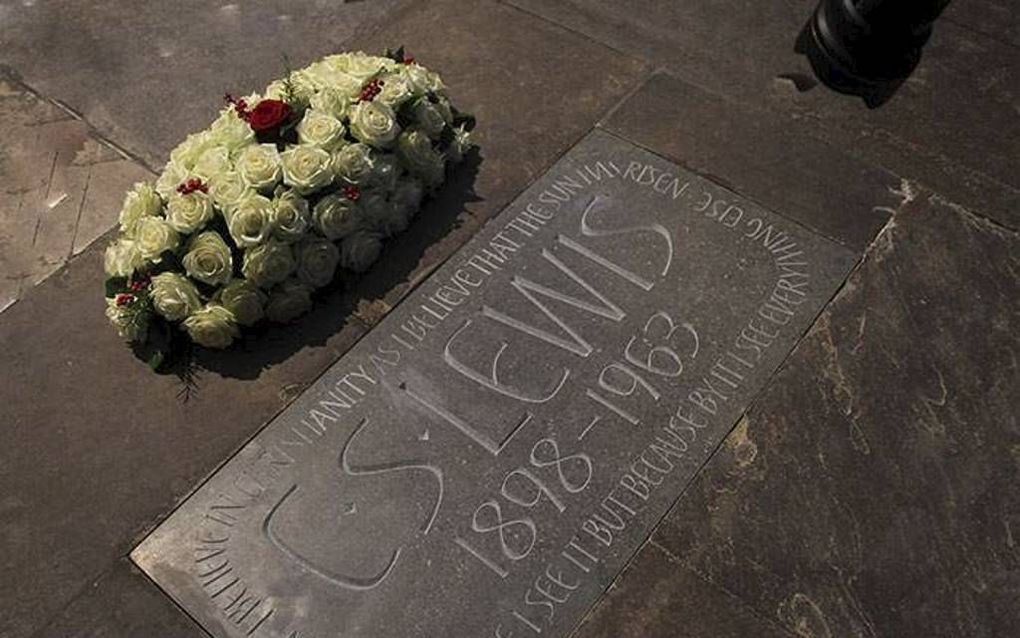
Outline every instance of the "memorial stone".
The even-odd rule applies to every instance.
[[[248,636],[386,638],[461,636],[520,638],[567,635],[643,542],[842,282],[857,258],[850,251],[718,185],[605,132],[593,131],[418,288],[203,485],[136,548],[132,559],[216,638]]]

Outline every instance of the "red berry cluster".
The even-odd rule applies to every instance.
[[[382,80],[377,78],[369,82],[363,89],[360,95],[360,101],[365,102],[372,101],[381,91],[381,87],[386,83]]]
[[[357,186],[352,185],[350,186],[345,186],[342,190],[344,197],[351,201],[355,202],[359,200],[361,196],[361,189]]]
[[[120,293],[115,298],[115,302],[116,306],[121,307],[133,303],[136,299],[134,295],[126,293]]]
[[[245,121],[250,120],[251,113],[245,100],[243,99],[235,99],[230,93],[226,93],[224,96],[225,101],[232,105],[239,118]]]
[[[208,193],[208,187],[201,179],[195,178],[191,178],[186,182],[179,184],[176,190],[182,195],[187,195],[196,191],[200,191],[204,193]]]
[[[141,292],[149,286],[151,282],[151,278],[147,276],[144,276],[140,279],[132,282],[129,287],[133,292]]]

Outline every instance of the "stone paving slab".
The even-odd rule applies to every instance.
[[[966,2],[952,2],[942,15],[941,19],[953,21],[979,33],[984,34],[1014,46],[1020,46],[1020,10],[1015,3],[1010,0],[973,0]]]
[[[1020,228],[1020,126],[1015,88],[1020,82],[1020,47],[951,20],[940,21],[918,69],[892,100],[878,110],[868,110],[861,101],[818,87],[802,90],[815,84],[807,60],[793,52],[793,42],[817,0],[745,3],[733,8],[718,2],[664,2],[648,0],[620,3],[613,0],[505,0],[511,4],[617,48],[659,63],[681,78],[740,104],[763,108],[784,116],[790,128],[803,130],[874,165],[882,166],[909,180],[919,182],[957,202],[1013,228]],[[1005,18],[1003,29],[1016,28],[1016,3],[1003,13],[1000,3],[994,3]],[[979,8],[971,8],[954,15],[984,15]]]
[[[10,77],[0,73],[0,178],[4,185],[0,195],[0,312],[18,300],[26,291],[63,266],[69,258],[80,252],[116,222],[124,192],[135,182],[150,178],[150,173],[92,135],[88,126],[65,111],[29,91]]]
[[[1020,316],[1020,237],[935,198],[920,196],[897,216],[782,369],[666,519],[653,538],[681,563],[798,636],[996,637],[1013,635],[1020,618],[1020,564],[1015,541],[1020,512],[1020,494],[1017,490],[1019,437],[1016,388],[1020,386],[1016,338]],[[655,614],[657,584],[631,578],[625,585],[637,616]]]
[[[366,285],[378,294],[373,303],[360,306],[359,317],[372,325],[486,221],[497,215],[526,184],[533,180],[587,133],[594,122],[643,81],[651,66],[641,60],[611,51],[574,33],[493,1],[463,2],[446,0],[419,4],[405,10],[402,19],[385,24],[373,35],[354,39],[349,45],[371,51],[393,42],[401,43],[426,65],[441,71],[455,103],[477,115],[479,126],[474,132],[478,145],[477,166],[472,165],[469,175],[458,175],[454,190],[471,189],[462,206],[472,217],[439,244],[427,226],[395,239],[393,255],[422,255],[409,276],[398,285],[388,287],[376,281],[388,278],[385,272],[368,273]]]
[[[314,0],[262,0],[258,2],[208,2],[204,0],[182,0],[125,4],[108,0],[85,0],[73,2],[12,2],[0,8],[0,63],[15,69],[27,85],[45,95],[71,105],[105,135],[155,168],[165,163],[170,150],[188,134],[207,126],[221,106],[224,91],[239,93],[264,86],[285,72],[284,54],[294,69],[339,49],[351,37],[398,13],[409,1],[381,0],[347,2]],[[46,55],[40,55],[40,43],[45,43]]]
[[[708,175],[740,193],[786,215],[836,241],[862,252],[872,241],[903,197],[903,181],[887,171],[863,162],[802,132],[771,112],[736,103],[678,79],[662,71],[652,76],[641,88],[613,111],[603,124],[606,129],[672,158],[698,173]]]
[[[600,603],[573,634],[574,638],[797,638],[772,620],[757,615],[738,599],[704,579],[672,557],[658,545],[649,542],[637,555]]]
[[[199,395],[184,406],[179,403],[177,380],[152,376],[117,339],[103,318],[101,246],[93,245],[0,316],[0,351],[5,352],[5,365],[0,371],[0,402],[4,427],[0,429],[0,535],[4,540],[0,573],[25,575],[16,579],[0,578],[0,636],[30,636],[73,600],[113,600],[135,580],[104,579],[90,599],[89,588],[141,535],[346,350],[366,330],[366,322],[350,318],[360,305],[365,321],[374,323],[389,307],[372,301],[393,302],[465,241],[483,220],[494,215],[593,125],[616,101],[641,82],[647,65],[572,33],[493,2],[462,3],[444,2],[397,14],[378,35],[361,37],[354,46],[378,51],[405,37],[427,62],[444,72],[464,108],[482,115],[478,136],[481,150],[407,232],[409,237],[386,249],[378,269],[348,293],[324,300],[317,310],[290,330],[256,339],[230,355],[208,357]],[[587,98],[577,105],[550,98],[527,109],[532,96],[548,95],[567,73],[549,54],[559,45],[567,48],[592,65],[566,88]],[[465,48],[444,58],[445,41],[462,41]],[[519,91],[507,90],[507,82],[517,76]],[[503,34],[506,24],[514,25],[514,34]],[[526,145],[513,142],[517,131]],[[208,104],[209,118],[218,105]],[[473,62],[457,61],[471,54]]]
[[[116,562],[110,571],[86,588],[84,592],[35,634],[38,638],[208,638],[208,634],[170,602],[163,592],[125,558]]]
[[[215,637],[340,633],[374,638],[449,635],[566,635],[640,544],[844,279],[857,254],[607,133],[596,132],[584,139],[429,278],[133,551],[132,557]]]

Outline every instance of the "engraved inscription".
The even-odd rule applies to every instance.
[[[567,635],[737,420],[852,264],[854,255],[739,196],[611,136],[595,132],[573,150],[437,271],[175,512],[133,555],[144,568],[215,636],[399,638],[453,635],[522,638]]]

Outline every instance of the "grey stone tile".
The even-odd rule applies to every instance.
[[[666,520],[654,538],[687,565],[798,634],[815,636],[992,637],[1013,635],[1020,618],[1020,564],[1015,541],[1020,512],[1017,404],[1017,332],[1020,328],[1020,237],[940,201],[921,197],[897,215],[850,280]]]
[[[0,11],[0,41],[4,54],[3,62],[19,73],[27,84],[43,94],[71,105],[108,137],[155,167],[162,165],[171,149],[189,133],[207,126],[221,106],[224,91],[239,93],[262,88],[285,71],[285,54],[294,68],[342,48],[344,42],[406,4],[403,0],[374,0],[370,2],[340,2],[328,0],[268,0],[257,2],[207,2],[200,0],[132,3],[130,8],[113,0],[88,0],[70,3],[29,2],[4,5]]]
[[[868,162],[883,166],[905,179],[918,182],[960,203],[1014,228],[1020,228],[1020,162],[1016,150],[1020,144],[1020,120],[1016,116],[1015,88],[1020,70],[1020,51],[1014,46],[949,20],[940,22],[917,71],[892,100],[879,110],[868,110],[861,101],[817,87],[798,91],[790,75],[813,78],[807,61],[793,52],[793,42],[817,0],[747,3],[735,8],[716,2],[683,3],[648,0],[621,3],[610,0],[506,0],[513,5],[660,64],[687,81],[740,104],[768,108],[784,116],[791,128],[803,130]]]
[[[208,634],[199,627],[149,580],[127,560],[120,560],[102,578],[87,586],[83,592],[35,635],[39,638],[208,638]]]
[[[657,73],[613,112],[604,125],[606,129],[678,161],[691,170],[713,177],[735,190],[833,239],[862,252],[888,219],[891,209],[903,199],[895,191],[903,187],[900,180],[889,172],[856,159],[802,132],[771,112],[730,101],[664,73]]]
[[[0,539],[0,573],[14,575],[0,580],[0,636],[27,637],[129,548],[133,540],[169,509],[363,334],[365,326],[350,317],[353,298],[339,295],[324,299],[313,313],[288,329],[257,337],[239,351],[207,357],[198,395],[183,405],[178,398],[179,381],[171,376],[157,376],[133,356],[106,323],[102,293],[102,239],[4,313],[0,325],[0,349],[5,355],[0,373],[0,398],[4,427],[0,429]]]
[[[383,267],[367,277],[377,302],[360,314],[367,322],[398,302],[409,290],[476,232],[482,223],[496,215],[530,182],[551,165],[568,148],[578,141],[618,100],[639,85],[649,68],[645,63],[519,11],[488,0],[468,3],[447,0],[420,4],[406,10],[401,20],[383,25],[377,33],[353,39],[350,46],[373,50],[394,42],[403,44],[421,63],[440,71],[458,107],[476,114],[479,124],[474,134],[480,151],[453,175],[453,181],[405,236],[396,239],[383,262],[395,260],[406,275],[397,286],[385,290],[373,284],[378,277],[392,279]],[[435,218],[444,228],[456,214],[455,228],[440,243],[433,243]]]
[[[654,543],[642,547],[633,560],[573,634],[572,638],[712,638],[789,638],[793,636],[773,623],[754,614],[742,603],[678,562]]]
[[[348,292],[325,301],[315,313],[289,330],[258,336],[237,352],[207,358],[199,396],[183,406],[177,400],[177,380],[152,376],[115,337],[103,319],[101,256],[98,246],[84,249],[66,268],[4,314],[0,327],[0,348],[6,354],[0,389],[5,428],[0,434],[0,483],[5,489],[0,524],[5,550],[0,556],[2,573],[32,574],[16,581],[0,579],[0,635],[27,636],[129,547],[133,536],[148,528],[289,400],[296,396],[365,331],[363,322],[349,317],[359,302],[377,314],[361,313],[372,323],[394,303],[581,135],[617,97],[639,81],[644,64],[495,3],[474,3],[469,7],[449,2],[427,6],[428,14],[404,11],[379,34],[361,37],[354,46],[376,51],[403,40],[434,59],[424,61],[441,70],[463,103],[480,114],[482,155],[457,172],[440,198],[411,231],[386,251],[385,262]],[[572,84],[571,89],[586,98],[579,106],[548,98],[535,102],[530,121],[525,101],[504,85],[512,75],[511,52],[537,76],[549,75],[553,63],[529,61],[532,54],[548,58],[565,37],[611,72],[607,77],[594,71],[581,74],[595,88]],[[170,145],[195,127],[195,112],[211,112],[223,87],[199,87],[194,96],[210,88],[209,103],[181,105],[186,118],[171,114],[147,130],[144,121],[112,110],[154,143]],[[103,228],[102,216],[90,217],[119,199],[91,187],[74,251]],[[487,36],[496,52],[484,64],[498,72],[478,76],[479,62],[468,63],[469,49],[440,48],[434,42],[470,38],[484,53]],[[100,24],[101,17],[122,8],[102,5],[83,24],[85,33],[131,24],[138,34],[150,18],[120,15],[116,24]],[[132,109],[115,77],[107,102],[95,102],[101,115],[106,104]],[[324,46],[331,29],[347,30],[338,13],[308,46]],[[510,21],[523,33],[520,40],[496,38],[500,22]],[[98,153],[85,144],[69,155],[73,164]],[[490,93],[512,106],[513,118],[503,118]],[[184,72],[180,68],[159,70],[152,81],[177,86],[163,74]],[[206,65],[195,76],[203,81],[221,77]],[[145,71],[126,63],[121,79]],[[67,26],[52,20],[49,26],[65,39]],[[71,82],[69,73],[53,75],[52,82]],[[277,73],[275,60],[264,69],[269,77]],[[218,29],[217,24],[197,24],[195,29]],[[515,130],[519,133],[524,146],[514,145]],[[45,562],[49,570],[34,571]]]
[[[1020,46],[1020,10],[1017,5],[1009,0],[972,0],[968,2],[952,2],[942,15],[941,19],[953,21],[978,33],[987,35],[1014,46]]]
[[[0,311],[10,306],[34,285],[57,270],[74,254],[80,251],[116,222],[124,192],[133,182],[151,177],[143,167],[122,157],[90,135],[87,125],[30,92],[16,82],[0,74],[0,172],[3,189],[0,193]]]
[[[598,130],[582,140],[377,325],[290,407],[254,438],[132,553],[134,559],[217,638],[267,631],[282,635],[342,632],[350,636],[565,635],[611,581],[809,325],[857,260],[856,254],[622,139]]]

